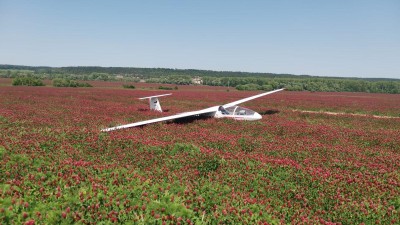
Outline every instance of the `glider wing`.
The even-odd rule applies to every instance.
[[[106,132],[127,128],[140,126],[149,124],[154,123],[165,121],[178,119],[190,117],[194,116],[198,116],[215,113],[218,109],[218,106],[214,107],[212,107],[205,109],[196,111],[186,112],[183,113],[170,116],[162,117],[154,119],[142,121],[124,125],[122,125],[114,127],[102,129],[101,131]]]
[[[271,94],[284,90],[284,88],[280,89],[279,89],[268,92],[263,93],[253,96],[246,98],[233,102],[223,105],[224,108],[229,108],[227,107],[235,106],[248,101],[261,97],[267,95]]]

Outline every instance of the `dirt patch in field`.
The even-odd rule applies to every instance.
[[[343,112],[338,112],[320,111],[316,111],[298,110],[293,110],[291,111],[305,113],[319,114],[336,115],[354,116],[370,117],[384,119],[400,119],[400,117],[390,116],[381,116],[377,115],[363,114],[347,113]]]

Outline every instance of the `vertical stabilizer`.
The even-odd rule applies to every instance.
[[[141,100],[145,99],[149,99],[149,101],[150,109],[153,110],[160,112],[162,112],[162,110],[158,97],[166,96],[171,95],[171,93],[169,94],[159,95],[155,96],[151,96],[147,97],[139,98]]]
[[[149,98],[150,109],[153,110],[157,111],[162,112],[162,109],[160,103],[158,99],[158,97],[153,97]]]

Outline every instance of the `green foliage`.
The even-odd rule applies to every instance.
[[[241,137],[240,139],[239,137],[238,144],[242,151],[247,152],[251,152],[257,148],[257,143],[254,142],[243,137]]]
[[[269,84],[264,84],[266,85],[262,85],[261,89],[265,91],[270,91],[274,89],[274,87],[273,86]]]
[[[163,86],[159,86],[158,89],[163,90],[173,90],[173,88],[171,87]]]
[[[133,85],[125,84],[124,83],[123,88],[131,89],[135,89],[135,86]]]
[[[32,70],[18,69],[0,69],[0,77],[10,78],[21,77],[32,76],[34,75],[34,71]],[[1,64],[0,67],[1,68]]]
[[[274,89],[285,87],[288,91],[302,91],[343,92],[358,92],[381,93],[387,93],[396,94],[400,93],[400,79],[371,78],[343,78],[337,77],[331,78],[314,76],[285,74],[263,73],[235,72],[227,71],[187,70],[156,68],[138,68],[116,67],[62,67],[58,68],[46,67],[36,67],[9,65],[0,65],[0,77],[34,76],[47,79],[61,78],[66,79],[111,81],[115,80],[136,81],[144,80],[150,83],[163,83],[184,85],[188,85],[192,84],[192,78],[201,78],[203,85],[235,87],[239,90],[261,90],[268,91]]]
[[[211,172],[212,172],[216,171],[219,167],[221,163],[219,158],[215,157],[211,158],[207,158],[206,160],[203,160],[197,168],[200,173],[200,174],[205,175]]]
[[[191,76],[183,75],[185,76],[170,74],[172,75],[165,76],[161,75],[160,77],[150,77],[146,79],[146,82],[151,83],[160,83],[171,84],[188,85],[192,84],[192,80]]]
[[[94,72],[90,74],[89,77],[90,80],[98,80],[107,81],[111,79],[109,79],[109,75],[108,73],[98,72]]]
[[[6,151],[4,147],[2,146],[0,146],[0,160],[3,160],[3,158],[5,154]]]
[[[148,209],[150,210],[157,211],[161,209],[166,209],[163,213],[171,215],[175,215],[177,217],[183,217],[188,218],[194,216],[193,211],[188,209],[181,204],[181,199],[173,194],[167,191],[160,196],[160,197],[157,201],[153,201],[148,205]],[[173,201],[170,200],[173,199]]]
[[[395,94],[400,93],[400,81],[370,81],[359,79],[331,78],[305,78],[299,77],[297,78],[276,78],[272,79],[262,78],[232,78],[230,83],[236,84],[236,90],[261,90],[268,91],[274,89],[285,87],[289,91],[305,91],[336,92],[359,92],[382,93],[388,93]]]
[[[177,153],[182,153],[184,152],[192,156],[194,156],[202,152],[200,150],[197,146],[190,144],[180,143],[176,143],[173,147],[173,148],[170,152],[171,155],[175,155]]]
[[[17,77],[13,79],[12,84],[14,86],[44,86],[44,84],[41,79],[31,76],[27,76],[25,77]]]
[[[88,83],[80,83],[74,80],[60,78],[57,78],[53,79],[53,86],[56,87],[91,87],[93,86]]]
[[[240,85],[236,86],[236,89],[239,90],[245,90],[249,91],[250,90],[261,90],[262,88],[263,87],[257,84],[243,84],[245,85]]]
[[[396,210],[399,209],[400,209],[400,198],[398,195],[398,197],[394,199],[391,201],[391,205],[393,205],[393,206]]]

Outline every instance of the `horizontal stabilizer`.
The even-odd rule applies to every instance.
[[[139,98],[140,100],[154,98],[159,97],[172,95],[172,93],[167,94],[160,95],[145,97]]]

